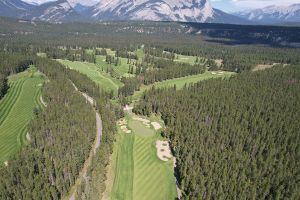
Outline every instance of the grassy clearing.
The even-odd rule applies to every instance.
[[[107,69],[113,68],[116,73],[116,76],[121,77],[130,77],[134,75],[128,73],[129,68],[129,64],[127,64],[127,59],[125,58],[118,58],[121,60],[121,64],[116,66],[113,64],[109,65],[111,64],[106,63],[106,56],[97,55],[96,58],[96,62],[100,69],[104,71],[107,71]]]
[[[114,170],[113,177],[107,177],[114,180],[113,185],[112,192],[109,197],[113,200],[117,199],[132,200],[132,199],[137,200],[143,199],[152,200],[156,200],[175,199],[176,193],[175,179],[173,173],[173,166],[172,161],[168,162],[164,162],[157,158],[155,144],[156,140],[160,139],[160,136],[152,129],[146,128],[142,122],[133,120],[132,115],[128,115],[127,118],[129,128],[134,132],[130,134],[122,133],[120,129],[114,148],[114,152],[112,158],[112,166]]]
[[[170,87],[174,87],[172,86],[176,85],[176,88],[179,89],[183,88],[185,84],[197,83],[197,82],[209,79],[216,78],[227,78],[233,75],[235,73],[229,72],[221,72],[223,74],[220,74],[220,72],[209,72],[208,71],[203,74],[194,75],[185,77],[177,78],[155,83],[147,86],[143,85],[140,90],[141,91],[136,91],[132,97],[133,100],[137,100],[142,96],[143,92],[149,89],[153,86],[154,86],[157,88]]]
[[[175,54],[175,58],[174,61],[177,62],[192,64],[192,65],[196,63],[196,61],[197,57],[195,56],[189,56],[177,54]]]
[[[80,72],[81,73],[86,75],[103,89],[109,91],[113,90],[115,94],[117,94],[118,88],[122,86],[122,83],[117,79],[113,78],[108,74],[107,74],[101,70],[98,66],[92,63],[82,62],[75,61],[75,62],[70,61],[66,60],[57,60],[64,65],[69,68]]]
[[[7,160],[16,153],[21,146],[26,142],[26,136],[27,130],[26,128],[33,116],[33,112],[34,108],[38,107],[42,107],[40,100],[41,89],[43,78],[41,74],[27,71],[22,73],[9,77],[9,82],[10,88],[8,92],[5,96],[0,102],[0,164]]]

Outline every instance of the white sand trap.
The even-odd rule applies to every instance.
[[[216,75],[218,73],[214,72],[211,72],[212,75]]]
[[[129,134],[130,132],[131,134],[131,130],[128,129],[127,126],[122,126],[120,127],[122,131]]]
[[[134,120],[143,122],[147,123],[151,123],[149,122],[151,121],[143,118],[137,117],[133,117]]]
[[[29,141],[31,141],[31,138],[29,133],[26,134],[26,139]]]
[[[40,97],[40,101],[46,108],[47,106],[47,105],[44,101],[41,95]]]
[[[155,128],[153,129],[158,130],[162,128],[162,126],[157,122],[151,122],[151,125]]]
[[[8,161],[5,161],[4,164],[6,166],[8,166]]]
[[[118,125],[121,126],[127,125],[127,123],[126,119],[122,119],[118,121]]]
[[[156,141],[157,156],[163,161],[167,161],[173,157],[171,153],[171,152],[168,141],[163,141],[160,140]]]

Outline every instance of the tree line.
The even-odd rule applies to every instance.
[[[23,71],[27,69],[32,63],[32,61],[28,56],[20,54],[9,53],[5,53],[1,52],[0,55],[0,100],[6,94],[9,88],[8,81],[7,77],[12,74],[18,73]]]

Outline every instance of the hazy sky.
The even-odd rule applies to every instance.
[[[213,6],[214,7],[223,10],[227,12],[231,12],[249,9],[255,8],[259,8],[271,5],[288,5],[296,3],[300,3],[300,0],[209,0]],[[83,4],[89,5],[102,0],[69,0],[70,3],[79,2]],[[27,2],[42,3],[49,1],[56,1],[54,0],[23,0]]]

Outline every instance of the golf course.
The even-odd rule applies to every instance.
[[[112,157],[112,161],[109,167],[109,175],[107,185],[106,198],[114,200],[119,199],[137,199],[145,199],[154,200],[173,199],[177,196],[176,189],[175,178],[173,174],[173,159],[171,159],[166,162],[159,159],[155,145],[156,141],[163,140],[160,133],[163,129],[155,130],[151,124],[150,128],[145,121],[149,120],[144,117],[137,116],[128,112],[123,120],[123,124],[118,126],[118,135],[114,147],[114,151]],[[130,133],[121,130],[126,126]],[[158,119],[156,118],[148,122],[156,120]]]

